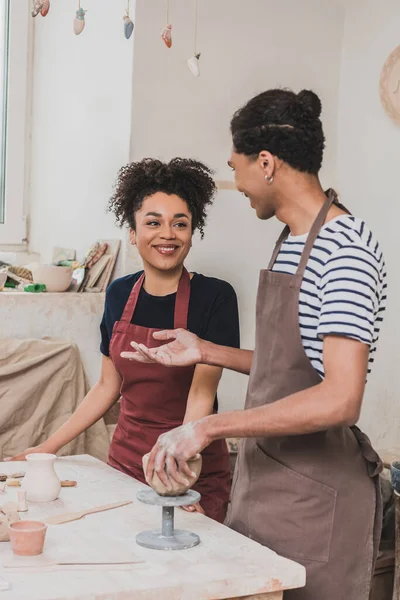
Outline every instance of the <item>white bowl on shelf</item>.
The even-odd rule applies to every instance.
[[[42,284],[46,285],[46,290],[49,292],[65,292],[69,287],[72,281],[73,269],[69,267],[39,264],[29,265],[32,273],[34,284]]]

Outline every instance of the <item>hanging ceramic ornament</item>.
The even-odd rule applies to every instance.
[[[161,36],[167,48],[171,48],[172,44],[172,25],[168,23],[161,33]]]
[[[32,11],[31,13],[32,17],[36,17],[41,11],[43,7],[44,3],[44,1],[42,0],[33,0],[32,3]]]
[[[43,17],[47,16],[48,13],[50,9],[50,0],[43,0],[42,5],[40,12]]]
[[[188,65],[191,72],[195,77],[199,77],[200,74],[199,61],[201,55],[198,53],[199,54],[194,54],[188,61]]]
[[[76,12],[76,16],[73,23],[74,31],[75,35],[80,35],[85,27],[85,13],[88,11],[83,10],[80,6],[80,1],[79,3],[79,7],[77,11]]]
[[[166,13],[166,26],[162,29],[161,33],[161,37],[167,47],[167,48],[171,48],[172,44],[172,26],[169,22],[169,0],[167,0]]]
[[[191,72],[195,77],[199,77],[200,73],[199,61],[201,54],[197,52],[197,40],[198,18],[198,0],[196,0],[195,13],[195,21],[194,44],[194,52],[193,56],[189,58],[188,62],[188,66]]]
[[[123,18],[124,22],[124,32],[126,39],[130,39],[131,36],[133,32],[134,26],[134,24],[130,18],[130,0],[128,0],[128,5],[126,10],[126,14]]]
[[[125,16],[124,19],[124,31],[126,39],[130,39],[131,36],[133,32],[134,26],[134,25],[132,21],[129,16]]]

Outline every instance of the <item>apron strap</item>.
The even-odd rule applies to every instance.
[[[312,226],[307,238],[296,274],[303,276],[311,251],[318,236],[321,228],[325,221],[328,212],[332,204],[333,203],[337,204],[341,209],[350,214],[346,208],[337,201],[337,193],[332,189],[330,189],[326,192],[327,198],[316,218]],[[290,233],[290,228],[286,225],[276,242],[272,256],[268,266],[268,270],[271,270],[277,258],[283,243],[287,238]]]
[[[182,328],[187,330],[188,326],[188,316],[190,296],[191,289],[190,276],[184,266],[179,283],[175,301],[174,325],[174,329]]]
[[[175,301],[174,322],[174,329],[181,328],[187,329],[187,324],[190,295],[190,275],[184,267],[182,273],[179,283]],[[139,278],[133,287],[128,300],[125,306],[121,319],[122,322],[130,323],[135,311],[141,289],[145,279],[145,272]]]
[[[268,266],[268,270],[272,270],[273,265],[274,265],[279,253],[284,240],[286,240],[290,232],[290,228],[286,225],[282,232],[281,233],[276,243]]]
[[[303,277],[308,260],[315,242],[326,219],[326,217],[332,204],[337,200],[337,193],[332,189],[327,190],[327,198],[322,207],[315,220],[307,237],[297,271],[297,275]]]
[[[136,308],[137,303],[138,299],[145,277],[144,271],[133,287],[127,302],[124,309],[122,316],[120,320],[123,322],[130,323]]]

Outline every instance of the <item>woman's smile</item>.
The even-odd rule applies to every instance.
[[[173,256],[179,248],[179,246],[175,244],[161,244],[159,245],[154,245],[153,247],[157,252],[163,256]]]

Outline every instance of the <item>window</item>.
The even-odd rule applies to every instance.
[[[9,0],[1,0],[0,9],[0,223],[4,225],[5,207],[5,171],[6,141],[7,90],[8,78],[8,44],[9,22]]]
[[[0,247],[26,247],[26,221],[25,223],[27,179],[28,172],[29,141],[28,128],[29,102],[28,93],[30,89],[32,68],[32,19],[30,15],[30,3],[22,0],[0,0]]]

